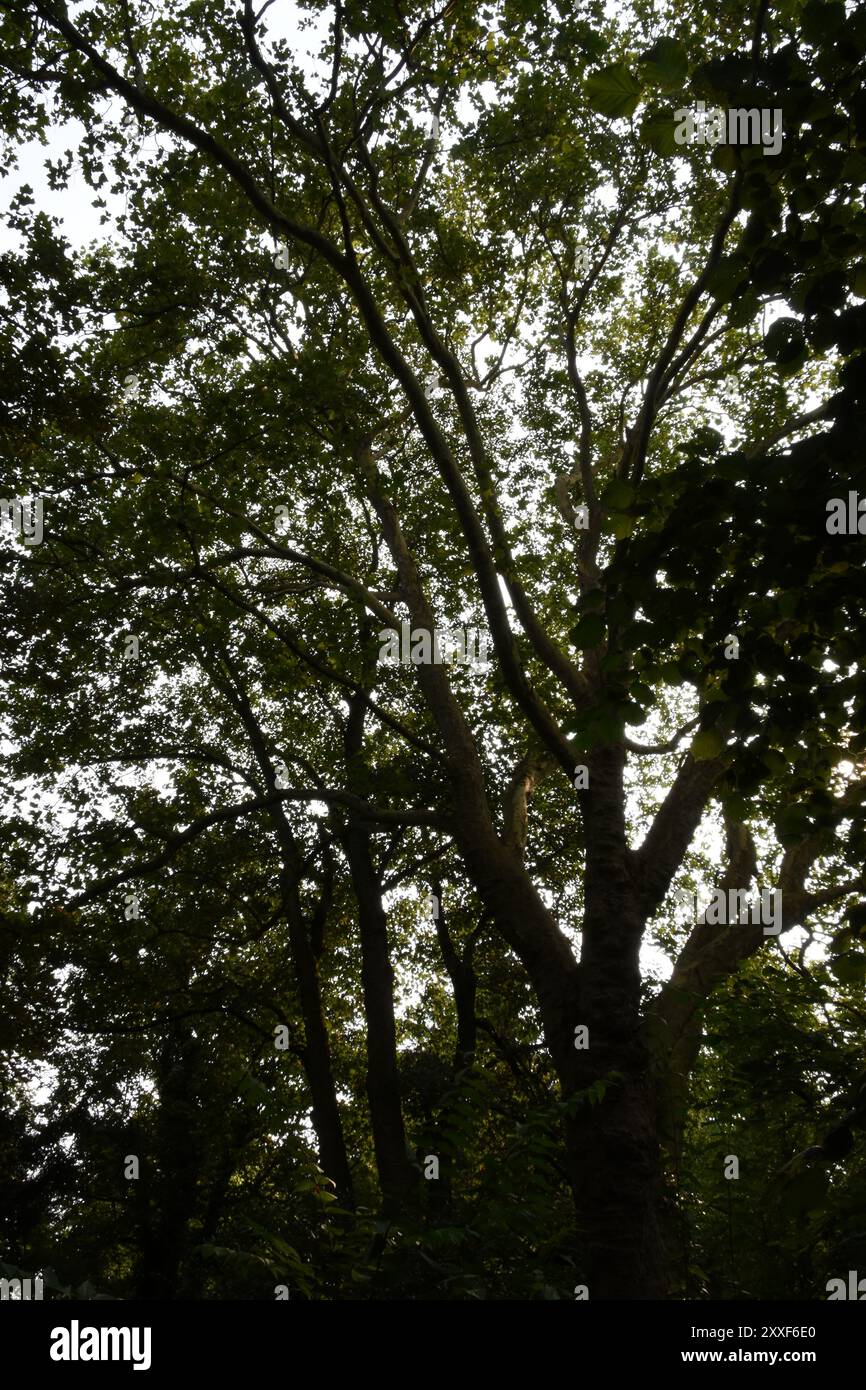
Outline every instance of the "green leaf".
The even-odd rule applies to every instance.
[[[604,609],[605,605],[605,595],[604,590],[600,588],[590,590],[581,597],[580,604],[582,611],[598,611]]]
[[[866,930],[866,903],[859,902],[851,905],[847,911],[847,917],[851,930],[861,934]]]
[[[731,301],[740,287],[745,285],[748,277],[748,265],[744,256],[732,255],[722,259],[712,272],[707,283],[707,290],[713,297],[721,302]]]
[[[688,75],[688,55],[683,45],[676,39],[669,37],[661,37],[642,55],[641,66],[645,80],[666,90],[671,90],[682,87]]]
[[[642,85],[625,64],[611,64],[594,73],[587,79],[586,88],[587,97],[591,108],[611,118],[632,116],[638,104],[642,93]]]
[[[839,982],[845,984],[856,984],[862,982],[866,976],[866,956],[861,952],[849,951],[844,954],[830,958],[828,962],[828,967],[830,971]]]
[[[675,155],[680,149],[675,137],[678,122],[670,115],[662,113],[656,113],[645,116],[640,125],[640,136],[650,147],[655,153],[667,157]]]
[[[720,145],[714,148],[711,159],[712,166],[726,173],[734,172],[738,165],[738,146]]]
[[[627,701],[619,707],[624,723],[630,726],[637,726],[646,722],[648,715],[647,711],[638,703],[634,701]]]
[[[724,741],[720,733],[715,729],[708,729],[697,734],[692,742],[691,751],[693,758],[697,761],[709,760],[720,755],[724,748]]]
[[[649,706],[655,703],[655,696],[653,691],[649,686],[642,682],[638,681],[631,686],[630,693],[632,699],[644,706]]]
[[[774,776],[781,776],[786,772],[788,764],[784,756],[777,750],[771,748],[767,750],[761,755],[761,759],[768,771]]]
[[[624,539],[632,535],[636,524],[635,518],[624,514],[619,514],[614,516],[612,523],[612,528],[614,536],[618,539]]]
[[[635,498],[635,487],[624,480],[614,479],[606,484],[599,499],[604,507],[619,510],[623,510],[631,506]]]
[[[777,319],[770,327],[764,339],[764,351],[769,359],[781,365],[794,362],[800,356],[805,346],[805,338],[802,325],[798,320],[788,317]]]
[[[590,648],[596,646],[603,640],[606,630],[605,618],[599,613],[587,613],[582,616],[571,630],[569,635],[573,645],[580,649]]]
[[[729,322],[735,327],[745,327],[754,320],[758,313],[760,307],[757,293],[751,286],[743,293],[738,292],[728,311]]]
[[[791,618],[796,612],[798,605],[798,598],[796,594],[787,592],[779,597],[779,610],[784,619]]]
[[[785,806],[778,816],[775,823],[778,836],[783,845],[797,841],[809,834],[813,827],[806,807],[800,804]]]

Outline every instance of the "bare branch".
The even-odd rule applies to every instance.
[[[804,428],[810,424],[832,417],[836,398],[835,397],[813,410],[793,418],[760,440],[749,444],[744,452],[746,457],[751,459],[759,456],[782,439]]]
[[[525,854],[528,829],[528,804],[535,786],[553,769],[553,759],[546,753],[532,752],[524,756],[517,765],[505,793],[503,809],[503,843],[522,858]]]
[[[318,110],[319,116],[327,113],[335,100],[338,88],[339,74],[342,57],[343,41],[343,6],[340,0],[336,0],[334,18],[334,51],[330,89],[328,95]]]
[[[629,438],[624,464],[631,472],[633,481],[639,481],[642,473],[650,435],[657,412],[663,380],[689,321],[705,289],[711,275],[721,258],[728,232],[739,209],[742,171],[738,170],[733,179],[727,207],[715,230],[704,268],[686,293],[674,320],[667,339],[648,381],[643,405]]]
[[[624,742],[627,749],[638,754],[663,754],[675,751],[684,737],[698,727],[700,720],[700,715],[696,717],[683,726],[666,742],[650,745],[643,745],[626,738]]]

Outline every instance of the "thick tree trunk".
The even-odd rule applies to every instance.
[[[597,751],[590,764],[590,800],[586,816],[586,905],[580,966],[538,893],[516,850],[507,847],[479,815],[456,818],[455,836],[479,894],[526,969],[538,1000],[544,1035],[566,1100],[603,1079],[608,1087],[601,1104],[582,1103],[566,1127],[567,1163],[577,1214],[575,1254],[591,1299],[657,1298],[665,1295],[664,1257],[659,1218],[662,1190],[655,1100],[641,1011],[639,951],[644,922],[630,868],[625,827],[622,747]],[[589,1029],[588,1049],[577,1048],[575,1030],[581,1023]]]
[[[665,1262],[660,1215],[661,1186],[653,1093],[645,1075],[627,1075],[606,1093],[600,1105],[585,1108],[568,1127],[569,1166],[573,1181],[581,1255],[581,1278],[592,1300],[664,1298],[666,1291]]]
[[[639,1000],[619,982],[612,957],[622,947],[615,924],[610,923],[610,958],[591,962],[581,994],[581,1020],[589,1030],[589,1049],[577,1051],[577,1084],[570,1075],[564,1082],[565,1092],[585,1091],[601,1080],[605,1091],[600,1101],[584,1101],[567,1127],[568,1154],[577,1214],[583,1276],[591,1299],[636,1299],[665,1297],[667,1282],[661,1216],[664,1199],[657,1119],[657,1101],[639,1011]],[[622,973],[626,981],[630,972],[624,967]]]
[[[661,1174],[654,1093],[641,1010],[639,951],[644,924],[628,860],[623,779],[624,749],[618,746],[595,750],[589,761],[589,788],[587,792],[585,907],[581,960],[580,1021],[588,1030],[588,1047],[576,1049],[578,1091],[600,1080],[607,1086],[600,1104],[583,1104],[569,1129],[569,1148],[588,1291],[591,1299],[663,1297],[665,1291],[664,1264],[659,1217]]]

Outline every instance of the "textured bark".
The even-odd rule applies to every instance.
[[[664,1298],[668,1288],[661,1213],[663,1199],[653,1092],[644,1067],[639,1074],[625,1074],[623,1080],[608,1090],[600,1105],[587,1110],[568,1126],[568,1154],[578,1220],[579,1270],[592,1300]],[[612,1038],[607,1038],[610,1061],[617,1057]]]
[[[569,1128],[569,1152],[574,1181],[585,1278],[591,1299],[662,1297],[666,1289],[659,1217],[661,1177],[654,1097],[640,1006],[639,948],[645,919],[639,910],[637,889],[630,870],[626,836],[623,777],[624,749],[619,746],[595,751],[589,758],[589,789],[586,795],[586,882],[579,1021],[589,1029],[589,1048],[575,1051],[578,1091],[604,1079],[607,1089],[599,1105],[583,1105]]]

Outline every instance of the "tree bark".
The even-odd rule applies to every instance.
[[[305,1043],[302,1052],[302,1060],[310,1089],[313,1126],[316,1132],[322,1169],[334,1182],[340,1205],[351,1208],[354,1204],[353,1185],[346,1150],[331,1062],[330,1046],[323,1011],[316,961],[307,924],[301,909],[294,874],[285,866],[281,874],[281,889],[289,930],[290,945],[304,1024]]]
[[[381,883],[374,865],[369,828],[351,819],[342,830],[341,839],[349,866],[358,907],[358,919],[361,943],[361,969],[367,1044],[366,1085],[384,1215],[392,1218],[417,1196],[418,1174],[409,1157],[402,1113],[400,1084],[397,1063],[397,1039],[393,997],[394,975],[390,957],[386,914],[383,906]],[[350,711],[344,733],[348,777],[350,786],[363,774],[363,729],[367,701],[359,695],[349,699]]]
[[[599,1104],[582,1103],[568,1127],[569,1155],[573,1177],[586,1283],[590,1299],[664,1297],[664,1262],[659,1221],[661,1174],[654,1096],[641,1011],[639,952],[644,923],[629,862],[625,821],[624,748],[618,745],[596,750],[589,757],[589,787],[586,793],[586,868],[579,1022],[588,1028],[588,1048],[575,1048],[576,1074],[570,1088],[583,1091],[601,1079],[607,1088]]]
[[[393,998],[394,974],[390,959],[386,916],[381,899],[381,890],[371,855],[368,831],[351,823],[344,832],[343,840],[358,905],[358,916],[361,941],[361,972],[367,1035],[367,1070],[366,1081],[377,1166],[383,1199],[383,1215],[393,1216],[403,1209],[418,1185],[418,1175],[408,1156],[402,1113],[396,1046],[396,1027]]]

